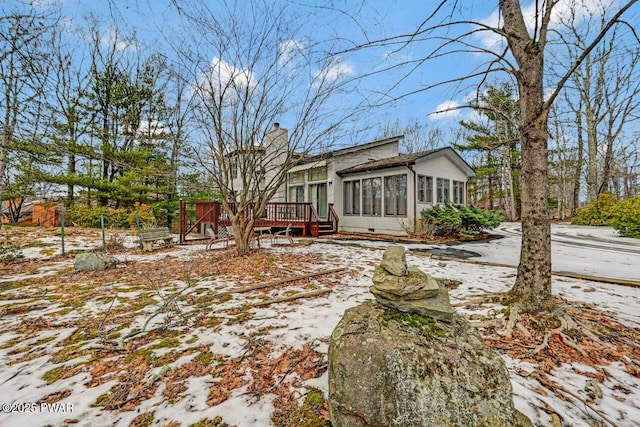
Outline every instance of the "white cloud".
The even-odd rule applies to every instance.
[[[314,77],[314,81],[326,81],[333,82],[353,74],[355,70],[354,66],[337,55],[329,61],[321,70],[317,71]]]
[[[280,43],[279,47],[280,53],[278,60],[281,67],[292,68],[295,66],[295,62],[298,57],[302,54],[303,48],[302,44],[295,40],[290,40]]]
[[[227,91],[230,86],[234,92],[249,87],[256,87],[257,83],[251,71],[247,69],[240,68],[228,63],[215,56],[210,63],[210,67],[205,74],[204,72],[199,82],[201,89],[206,89],[211,88],[214,90]]]
[[[138,136],[148,136],[146,135],[155,136],[161,136],[169,132],[165,125],[161,122],[157,120],[147,121],[149,120],[141,120],[139,124],[137,132]]]
[[[100,39],[101,44],[109,47],[113,47],[117,52],[123,52],[129,49],[136,49],[135,45],[132,41],[127,39],[121,35],[117,28],[110,25]]]
[[[550,24],[551,28],[557,27],[561,22],[573,21],[573,25],[577,26],[590,18],[601,16],[605,10],[611,10],[612,6],[618,2],[617,0],[559,0],[553,9]],[[524,20],[526,24],[530,35],[532,35],[536,27],[536,4],[540,4],[541,10],[545,2],[539,2],[532,1],[528,4],[521,6]],[[476,36],[484,48],[491,49],[495,49],[499,47],[503,47],[506,43],[505,39],[496,33],[488,31],[484,31]],[[497,7],[490,15],[479,20],[479,22],[493,28],[498,28],[502,26],[502,17]],[[537,16],[538,24],[542,16]]]
[[[438,105],[432,113],[430,113],[431,120],[435,121],[445,119],[452,119],[459,118],[462,114],[461,104],[457,101],[453,100],[448,100]]]

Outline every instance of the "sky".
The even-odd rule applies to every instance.
[[[302,17],[301,39],[297,42],[307,46],[311,44],[310,35],[320,40],[339,39],[338,49],[350,49],[353,45],[409,32],[417,27],[429,11],[424,2],[415,0],[395,1],[384,1],[375,0],[366,2],[354,1],[333,1],[333,9],[314,6],[313,2],[303,1],[300,6],[293,7],[293,12]],[[468,92],[465,88],[460,95],[458,87],[444,87],[435,89],[426,94],[411,96],[394,101],[389,100],[448,78],[453,70],[460,70],[456,60],[446,58],[433,66],[419,68],[407,77],[404,70],[383,72],[372,75],[358,84],[358,91],[377,98],[376,93],[396,86],[390,95],[383,99],[384,105],[367,114],[362,127],[381,127],[385,121],[413,118],[434,123],[455,123],[461,118],[471,113],[456,111],[438,115],[430,115],[437,110],[461,103]],[[115,36],[116,30],[125,36],[133,34],[143,43],[154,46],[163,46],[170,29],[180,25],[175,9],[165,0],[100,1],[80,0],[64,0],[64,10],[72,27],[83,26],[83,17],[92,14],[101,20],[105,41]],[[344,52],[331,70],[327,70],[328,75],[357,76],[379,71],[388,65],[419,57],[424,46],[408,46],[397,52],[393,45],[352,52]],[[478,2],[478,6],[469,7],[469,12],[480,19],[489,19],[495,11],[495,6],[487,6],[485,2]],[[209,1],[209,6],[214,10],[217,6],[215,1]],[[211,61],[218,59],[215,51],[211,52]],[[476,58],[471,58],[468,63],[476,62]]]
[[[326,68],[315,72],[323,75],[358,79],[351,87],[355,92],[337,102],[336,108],[362,103],[364,96],[374,106],[358,117],[358,125],[372,136],[388,123],[398,120],[405,123],[410,119],[416,119],[430,126],[446,129],[456,129],[460,120],[469,120],[477,118],[470,109],[458,109],[476,96],[478,79],[442,85],[443,82],[483,70],[489,57],[476,53],[437,57],[417,66],[416,61],[435,51],[443,37],[451,37],[462,31],[469,31],[469,26],[449,27],[438,32],[438,41],[416,42],[401,46],[389,43],[379,46],[355,50],[351,48],[373,41],[410,33],[419,27],[431,12],[431,3],[418,0],[343,0],[325,1],[303,0],[297,2],[283,1],[292,15],[296,15],[296,39],[287,41],[281,49],[285,55],[298,49],[310,49],[319,41],[332,41],[332,48],[342,53]],[[83,26],[83,16],[92,15],[100,19],[105,41],[121,33],[125,38],[135,33],[144,50],[157,49],[169,55],[176,35],[190,30],[177,13],[173,2],[188,10],[189,1],[153,0],[63,0],[63,12],[72,28]],[[494,26],[499,22],[497,2],[475,1],[461,3],[452,19],[471,20]],[[504,48],[504,42],[494,34],[486,32],[472,36],[470,40],[478,47],[495,51]],[[576,20],[581,23],[600,1],[617,5],[619,0],[580,0]],[[223,69],[234,70],[237,65],[228,62],[213,49],[207,54],[212,62],[219,61]],[[554,22],[567,15],[572,0],[563,0],[555,8]],[[534,1],[524,1],[523,6],[525,19],[532,28],[534,21]],[[634,6],[627,15],[633,27],[638,18],[639,6]],[[212,11],[222,10],[221,1],[212,0],[206,2]],[[497,83],[508,78],[505,72],[493,75],[489,80]],[[285,117],[281,122],[282,127],[293,128],[292,118]],[[448,12],[430,22],[446,22]],[[404,62],[408,65],[395,67]]]

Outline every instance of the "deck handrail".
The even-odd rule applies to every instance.
[[[317,237],[319,234],[319,224],[320,220],[314,205],[310,203],[308,206],[309,210],[309,234],[313,237]]]
[[[331,203],[327,206],[329,207],[329,211],[328,220],[331,222],[333,231],[335,234],[338,230],[339,218],[334,208],[334,205],[335,204]]]

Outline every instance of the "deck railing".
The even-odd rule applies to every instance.
[[[332,231],[337,232],[338,228],[339,218],[334,208],[334,204],[332,203],[328,205],[329,209],[329,212],[328,219],[331,223],[332,227]]]
[[[255,227],[287,227],[290,223],[293,228],[298,228],[302,230],[303,235],[319,236],[319,218],[313,204],[304,202],[269,202],[261,216],[255,217],[256,206],[250,204],[244,208],[244,215],[248,218],[255,218]],[[187,235],[208,225],[212,226],[217,235],[219,226],[231,226],[231,219],[222,207],[220,202],[214,201],[180,201],[180,242],[185,244]],[[235,215],[237,211],[235,203],[230,203],[230,209]]]

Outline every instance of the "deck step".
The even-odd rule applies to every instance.
[[[320,235],[324,235],[331,234],[335,233],[335,230],[333,228],[333,224],[330,222],[319,222],[319,226],[318,231]]]

